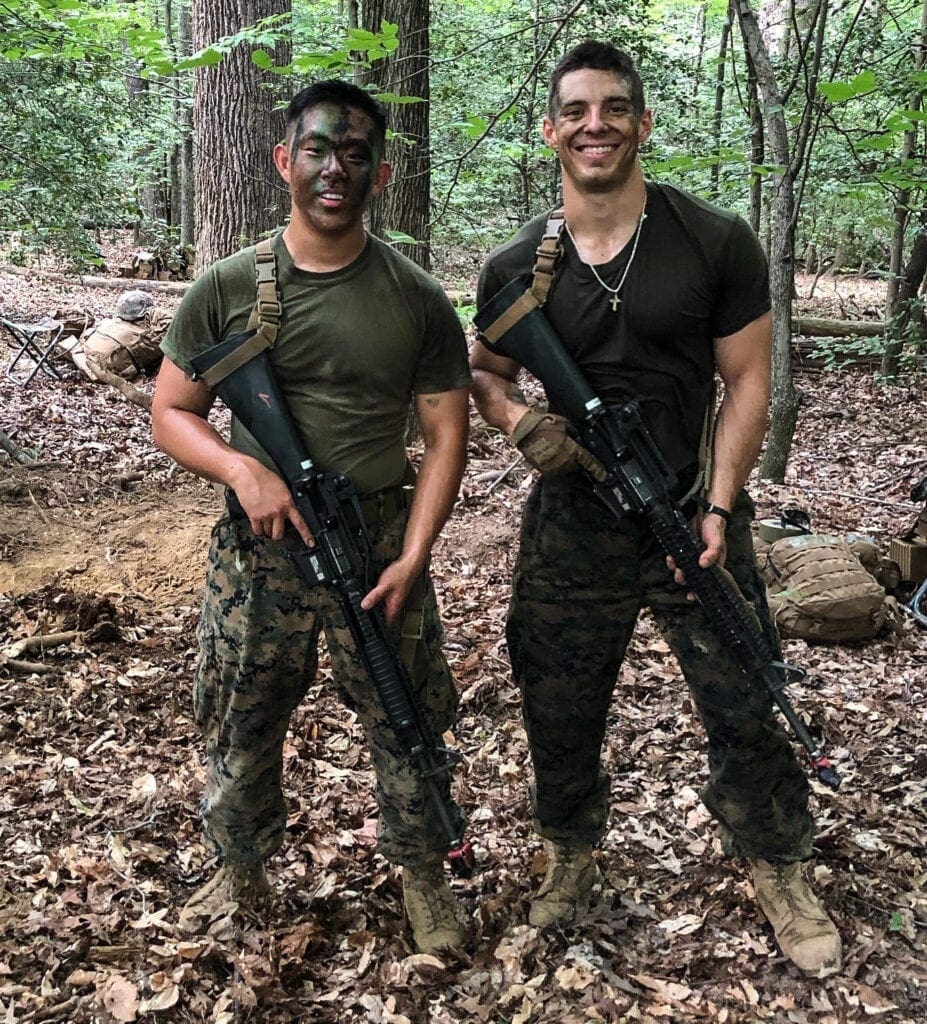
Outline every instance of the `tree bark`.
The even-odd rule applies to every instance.
[[[416,239],[416,244],[397,243],[396,248],[425,269],[430,270],[430,174],[431,168],[429,123],[430,103],[429,54],[430,0],[363,0],[363,24],[368,31],[378,32],[384,20],[399,25],[399,48],[387,57],[375,63],[364,78],[384,91],[421,98],[422,102],[392,105],[389,109],[390,128],[398,137],[388,141],[386,155],[393,168],[392,181],[370,207],[370,230],[377,235],[385,238],[390,231],[400,232]]]
[[[185,95],[181,107],[181,117],[182,137],[180,147],[180,242],[183,247],[196,245],[194,147],[193,108],[192,98]],[[185,57],[190,56],[192,52],[192,21],[190,0],[184,0],[179,4],[178,19],[179,52]]]
[[[729,6],[726,20],[722,28],[718,49],[712,129],[715,152],[720,153],[725,90],[725,78],[729,41],[733,12]],[[711,192],[711,199],[717,200],[719,193],[719,163],[714,163],[710,170]]]
[[[284,135],[284,112],[274,109],[280,90],[280,80],[256,67],[251,58],[252,48],[243,43],[235,47],[218,65],[196,69],[194,113],[196,195],[199,216],[197,271],[253,242],[283,222],[288,205],[286,189],[278,177],[271,157],[274,146]],[[194,49],[200,49],[263,18],[290,11],[290,0],[194,0],[192,23]],[[289,47],[279,43],[274,58],[278,65],[289,61]]]
[[[757,85],[763,100],[768,137],[774,161],[785,169],[782,173],[773,176],[774,194],[772,205],[769,259],[773,328],[771,425],[766,449],[760,467],[760,477],[783,482],[797,419],[799,398],[793,383],[790,352],[791,334],[791,306],[794,278],[794,174],[791,168],[789,137],[781,96],[768,50],[759,30],[756,15],[749,0],[737,0],[737,12],[743,38],[757,76]]]
[[[910,216],[910,189],[904,187],[897,195],[893,213],[893,231],[890,256],[890,271],[886,303],[886,318],[892,326],[890,335],[886,340],[881,370],[883,378],[892,382],[898,378],[903,341],[903,331],[910,320],[910,303],[924,275],[923,269],[915,285],[915,291],[911,293],[908,281],[917,268],[918,252],[912,252],[911,260],[904,276],[905,280],[900,280],[905,232]],[[927,60],[927,0],[922,0],[920,37],[915,48],[914,68],[916,72],[922,72]],[[902,164],[916,156],[917,136],[915,130],[904,133],[901,157]],[[911,110],[920,110],[922,103],[922,92],[918,88],[909,99]],[[915,251],[925,232],[923,220],[915,240]]]

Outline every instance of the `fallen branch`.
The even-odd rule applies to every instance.
[[[494,479],[492,483],[485,492],[488,496],[509,474],[513,470],[524,460],[524,455],[518,455],[520,456],[516,459],[508,466]]]
[[[56,666],[48,665],[44,663],[23,661],[18,659],[11,659],[0,656],[0,667],[5,667],[12,671],[39,674],[47,674],[52,673],[58,670]]]
[[[59,1020],[70,1016],[72,1011],[80,1005],[81,998],[75,995],[60,1003],[31,1012],[22,1017],[23,1024],[39,1024],[39,1022],[47,1022]]]
[[[43,651],[72,642],[80,636],[80,632],[72,630],[59,633],[36,635],[18,640],[0,652],[8,658],[14,659],[27,652],[36,650]]]
[[[884,499],[856,493],[807,486],[790,480],[789,483],[777,485],[801,490],[811,494],[839,496],[855,500],[864,501],[912,511],[917,511],[921,506],[911,502]]]
[[[5,451],[16,461],[24,465],[29,466],[35,465],[35,459],[31,457],[28,453],[21,448],[2,430],[0,430],[0,447]]]

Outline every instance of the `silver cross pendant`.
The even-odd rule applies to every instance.
[[[610,304],[613,311],[617,312],[618,306],[620,304],[621,300],[618,294],[616,293],[612,295],[610,300]]]

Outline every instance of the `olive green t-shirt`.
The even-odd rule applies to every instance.
[[[615,288],[628,268],[617,309],[588,266],[581,261],[566,231],[561,237],[563,250],[544,311],[596,394],[609,405],[637,399],[653,435],[669,464],[683,478],[694,476],[703,424],[715,374],[714,343],[746,327],[770,309],[767,261],[756,237],[743,219],[672,186],[648,182],[645,219],[633,263],[627,267],[633,243],[629,243],[611,262],[595,267],[603,281]],[[510,240],[491,253],[481,275],[477,298],[481,306],[515,277],[531,273],[546,220],[546,214],[529,222]]]
[[[346,473],[362,495],[402,483],[406,464],[404,438],[408,411],[413,394],[432,394],[467,386],[470,381],[465,338],[453,307],[436,281],[414,263],[371,235],[357,260],[333,273],[311,273],[295,267],[280,233],[273,242],[283,314],[280,331],[270,357],[276,377],[313,460],[321,470]],[[183,300],[161,346],[165,354],[189,375],[191,357],[245,328],[256,297],[254,247],[215,263],[195,281]],[[240,424],[233,419],[230,444],[273,468],[272,462]]]

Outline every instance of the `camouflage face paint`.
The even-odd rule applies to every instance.
[[[306,110],[294,132],[290,145],[290,185],[294,201],[310,222],[329,230],[344,230],[361,222],[364,208],[374,186],[380,161],[380,148],[374,123],[366,114],[352,107],[321,104]]]

